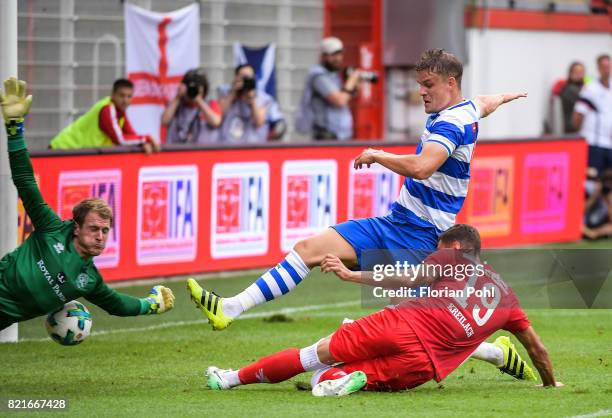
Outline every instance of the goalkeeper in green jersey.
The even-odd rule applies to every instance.
[[[84,200],[73,207],[73,220],[62,221],[58,216],[44,201],[35,180],[31,163],[24,139],[24,119],[31,105],[32,97],[26,95],[26,83],[12,77],[4,81],[4,93],[0,92],[0,104],[8,135],[8,150],[13,181],[27,213],[32,221],[35,230],[25,242],[0,260],[0,330],[14,323],[49,313],[63,306],[66,302],[82,297],[99,306],[112,315],[131,316],[166,312],[174,306],[174,296],[171,290],[162,286],[154,286],[146,298],[138,298],[118,293],[106,285],[92,260],[103,252],[113,220],[112,210],[103,200],[94,198]]]

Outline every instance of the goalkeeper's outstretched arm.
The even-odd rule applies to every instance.
[[[174,305],[174,296],[171,289],[159,285],[153,287],[145,298],[140,298],[120,293],[108,287],[100,277],[97,284],[85,298],[103,309],[111,315],[122,316],[133,316],[151,314],[160,314],[168,311],[172,309]]]
[[[36,230],[43,231],[61,227],[62,223],[60,218],[44,201],[34,177],[32,166],[25,142],[24,133],[24,123],[32,101],[32,96],[26,96],[26,83],[12,77],[4,81],[4,91],[0,91],[0,104],[8,136],[8,147],[10,164],[13,181],[27,213],[30,217]]]

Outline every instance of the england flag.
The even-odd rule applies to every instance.
[[[134,95],[131,105],[128,109],[128,116],[135,130],[140,134],[148,134],[159,140],[161,136],[161,115],[167,102],[174,97],[184,74],[189,70],[199,66],[199,7],[197,3],[169,13],[157,13],[126,3],[124,7],[126,43],[126,68],[129,79],[135,84]]]

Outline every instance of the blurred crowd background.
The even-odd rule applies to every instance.
[[[343,42],[342,75],[350,68],[368,67],[366,71],[376,74],[376,80],[359,82],[348,104],[354,122],[350,138],[396,140],[419,137],[425,117],[411,66],[424,49],[441,46],[459,56],[465,62],[464,91],[466,96],[509,90],[528,90],[530,100],[491,116],[491,121],[482,126],[481,137],[502,139],[538,136],[548,132],[559,134],[569,131],[553,98],[559,95],[558,79],[565,79],[570,63],[581,62],[584,81],[599,79],[596,57],[611,51],[609,0],[503,0],[481,1],[442,0],[300,0],[200,0],[199,70],[205,75],[208,87],[206,101],[211,102],[219,118],[211,126],[222,124],[223,90],[227,94],[236,83],[235,43],[253,48],[275,46],[276,85],[273,100],[278,110],[269,112],[285,122],[271,129],[266,138],[300,142],[314,135],[297,133],[294,124],[309,72],[321,60],[322,40],[327,36],[335,36]],[[126,77],[124,2],[85,0],[24,0],[19,2],[19,74],[28,81],[36,100],[28,122],[28,136],[33,149],[44,149],[59,132],[110,93],[115,80]],[[165,13],[195,3],[190,0],[133,0],[128,3],[153,11]]]

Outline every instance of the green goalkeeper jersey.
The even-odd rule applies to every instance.
[[[144,314],[149,311],[150,303],[146,300],[118,293],[106,285],[91,258],[83,259],[76,251],[73,241],[74,220],[62,221],[58,216],[44,201],[35,180],[31,163],[27,149],[14,145],[23,143],[23,135],[9,136],[9,157],[13,180],[26,211],[32,221],[35,230],[25,242],[0,260],[0,312],[19,321],[46,314],[61,307],[68,301],[83,297],[114,315],[129,316]]]

